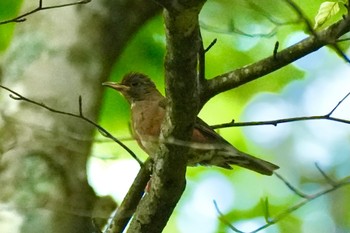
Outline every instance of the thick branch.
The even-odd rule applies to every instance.
[[[194,1],[181,5],[177,4],[175,10],[168,1],[159,1],[164,6],[169,6],[164,12],[167,42],[167,51],[165,63],[166,72],[166,92],[168,100],[168,106],[165,121],[162,128],[161,140],[167,141],[172,138],[185,141],[190,139],[190,135],[198,110],[197,56],[200,44],[199,33],[198,14],[204,2]],[[151,187],[150,191],[140,203],[133,219],[130,225],[128,232],[162,232],[162,231],[181,196],[185,188],[186,156],[186,151],[188,148],[172,144],[161,145],[156,157],[153,168]],[[196,2],[195,6],[187,4]]]
[[[234,88],[273,72],[317,50],[326,45],[333,45],[339,37],[350,31],[350,17],[348,16],[342,20],[326,29],[311,36],[269,57],[252,64],[246,66],[238,69],[218,76],[212,79],[208,80],[201,90],[201,103],[203,104],[216,95],[220,93]]]
[[[128,192],[120,206],[117,210],[112,220],[109,225],[103,233],[123,232],[129,221],[133,215],[139,202],[143,195],[146,185],[150,178],[151,171],[150,171],[152,163],[150,159],[148,159],[141,168],[138,174]]]

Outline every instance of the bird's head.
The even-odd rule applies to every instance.
[[[141,73],[129,73],[125,75],[120,83],[110,82],[106,82],[101,85],[113,88],[118,91],[127,99],[130,104],[136,101],[140,101],[148,99],[159,98],[159,96],[162,96],[156,88],[155,84],[145,75]]]

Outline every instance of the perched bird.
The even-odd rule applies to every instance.
[[[115,89],[123,95],[129,103],[131,107],[131,115],[133,134],[139,145],[151,158],[156,152],[163,119],[165,115],[166,99],[157,89],[154,83],[145,75],[141,73],[130,73],[125,75],[120,83],[108,82],[103,83],[103,85]],[[187,165],[191,166],[202,165],[213,165],[228,169],[232,169],[231,165],[237,165],[265,175],[272,175],[274,170],[280,168],[271,163],[252,156],[240,151],[234,147],[207,125],[204,121],[197,117],[197,119],[192,134],[191,141],[184,143],[172,139],[173,143],[178,143],[190,147],[187,159]]]

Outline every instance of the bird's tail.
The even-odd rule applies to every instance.
[[[234,155],[230,154],[230,155],[226,157],[226,162],[219,165],[220,166],[224,168],[232,169],[233,168],[229,165],[235,165],[246,168],[264,175],[272,175],[274,170],[280,168],[276,165],[264,160],[257,158],[253,156],[237,150],[238,151],[234,151]]]

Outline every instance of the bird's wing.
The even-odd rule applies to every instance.
[[[194,128],[192,137],[192,141],[194,142],[198,142],[209,143],[214,141],[217,143],[222,143],[225,145],[230,145],[227,141],[211,128],[208,124],[198,117],[197,117]],[[167,99],[165,98],[159,102],[159,106],[165,110],[167,102],[166,103]]]
[[[216,132],[206,123],[201,119],[198,117],[197,116],[196,122],[194,128],[193,136],[197,136],[193,138],[192,139],[192,140],[200,142],[208,142],[214,141],[217,143],[229,144],[227,141]],[[203,138],[203,140],[198,139],[196,140],[196,137]]]

